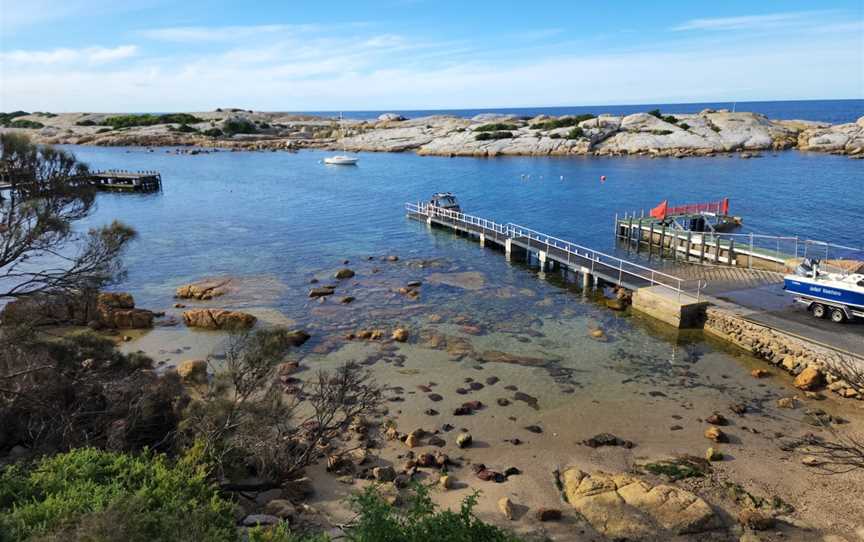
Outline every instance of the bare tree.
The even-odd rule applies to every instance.
[[[206,395],[202,400],[191,404],[183,424],[188,441],[196,439],[202,442],[206,452],[225,473],[240,465],[253,467],[258,475],[274,483],[295,477],[306,467],[321,457],[327,444],[344,432],[355,419],[371,415],[381,404],[381,389],[373,383],[368,372],[355,363],[348,363],[331,372],[321,371],[306,382],[299,381],[286,389],[276,376],[276,368],[291,344],[287,330],[276,328],[263,330],[233,332],[228,342],[224,369],[218,371]]]
[[[134,230],[118,222],[81,233],[73,225],[90,214],[95,202],[95,188],[80,180],[88,175],[88,168],[70,153],[47,146],[37,146],[24,136],[13,134],[0,134],[0,175],[11,187],[9,197],[0,200],[0,299],[18,298],[39,293],[62,294],[92,292],[122,277],[124,272],[120,256],[124,248],[135,235]]]

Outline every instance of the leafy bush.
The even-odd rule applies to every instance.
[[[109,125],[116,129],[140,126],[149,126],[161,124],[191,124],[203,122],[203,120],[190,114],[182,113],[175,113],[173,114],[154,115],[152,114],[140,114],[113,116],[105,119],[104,124]]]
[[[75,123],[76,126],[83,126],[81,127],[94,126],[98,124],[94,121],[90,119],[85,119]]]
[[[664,116],[659,109],[655,109],[648,112],[648,114],[653,116],[668,123],[673,124],[678,124],[678,119],[672,115]]]
[[[39,129],[45,127],[42,123],[35,121],[20,119],[18,120],[13,120],[7,125],[14,128]]]
[[[203,135],[210,137],[216,138],[220,137],[224,135],[222,130],[214,127],[215,128],[210,128],[204,131]]]
[[[562,136],[558,133],[553,133],[549,135],[550,139],[560,139],[561,137]]]
[[[674,132],[670,130],[661,129],[657,130],[651,130],[650,134],[656,135],[660,135],[660,136],[664,135],[668,135],[673,133]]]
[[[475,516],[473,510],[477,502],[477,494],[472,494],[464,499],[458,512],[447,510],[438,510],[429,495],[428,489],[416,483],[404,509],[396,508],[386,503],[374,487],[370,487],[354,497],[352,503],[358,514],[356,524],[347,530],[347,539],[358,542],[512,542],[518,542],[518,537],[497,527],[483,522]]]
[[[497,131],[493,132],[482,132],[475,135],[475,140],[480,141],[494,140],[512,138],[514,137],[512,133],[508,131]]]
[[[10,122],[14,119],[18,117],[30,115],[28,112],[19,110],[20,111],[16,111],[8,113],[0,113],[0,125],[8,126]]]
[[[475,132],[487,132],[504,131],[515,130],[518,128],[516,125],[503,123],[492,123],[488,124],[482,125],[474,129]]]
[[[680,122],[682,123],[678,124],[679,127],[685,130],[689,130],[690,129],[690,125],[684,122]]]
[[[592,114],[582,114],[575,116],[568,116],[539,123],[530,126],[531,129],[540,130],[550,130],[564,127],[575,126],[584,121],[596,118],[596,116]]]
[[[112,128],[108,127],[103,127],[105,128],[101,128],[95,132],[98,134],[100,134],[110,132],[112,131]]]
[[[582,128],[577,126],[571,129],[567,134],[567,139],[577,139],[585,137],[584,130],[583,132]]]
[[[253,134],[259,132],[254,123],[246,119],[240,118],[233,118],[225,121],[222,130],[226,136],[230,136],[237,134]]]
[[[186,124],[182,124],[178,127],[173,129],[173,131],[175,131],[183,133],[198,133],[199,131],[197,128],[190,126]]]
[[[137,456],[83,448],[41,460],[30,467],[10,466],[0,476],[0,542],[34,540],[122,540],[129,542],[170,540],[187,541],[207,540],[233,542],[237,538],[231,504],[221,498],[207,480],[207,472],[194,452],[174,464],[163,455],[146,453]]]

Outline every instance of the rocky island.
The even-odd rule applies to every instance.
[[[791,149],[847,155],[856,158],[864,157],[864,116],[853,123],[836,124],[799,120],[773,120],[757,113],[707,109],[695,114],[667,114],[658,110],[624,116],[603,114],[553,117],[542,115],[531,118],[484,113],[471,118],[440,115],[409,119],[396,114],[385,114],[373,120],[347,120],[340,122],[329,118],[274,112],[261,112],[238,109],[219,109],[210,112],[145,115],[70,113],[63,114],[15,112],[0,115],[1,131],[25,131],[40,143],[112,146],[181,146],[243,150],[342,149],[373,152],[415,152],[422,155],[490,157],[509,155],[532,156],[612,156],[635,155],[687,157],[735,153],[746,159],[759,152]]]

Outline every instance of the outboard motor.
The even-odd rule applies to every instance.
[[[812,258],[804,258],[802,262],[797,267],[795,271],[796,275],[807,277],[815,277],[817,272],[818,267],[820,260]]]

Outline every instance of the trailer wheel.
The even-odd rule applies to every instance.
[[[838,308],[833,308],[830,315],[832,322],[837,323],[844,323],[846,320],[846,314],[842,309]]]
[[[814,317],[819,318],[824,318],[826,315],[826,308],[823,304],[815,303],[811,308],[812,313]]]

